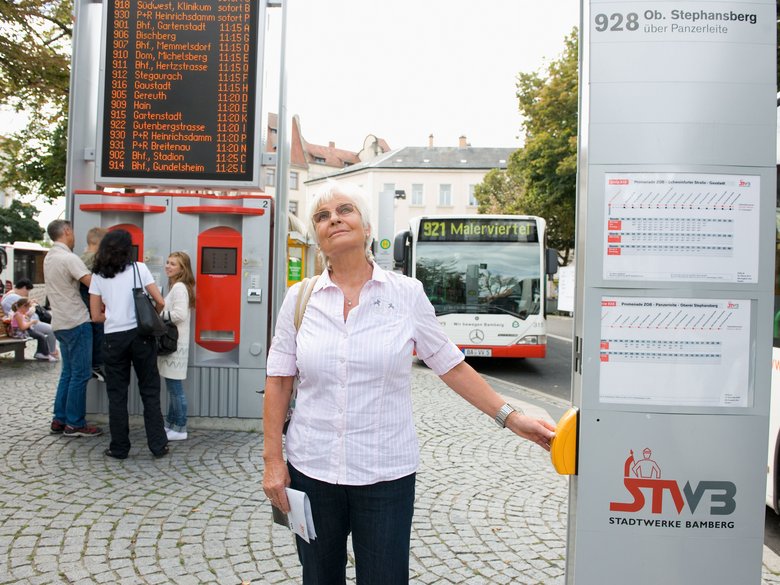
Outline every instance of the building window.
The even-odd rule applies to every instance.
[[[442,207],[448,207],[452,206],[452,188],[451,184],[440,184],[439,189],[439,201],[438,205]]]
[[[424,206],[424,197],[423,184],[412,184],[411,205],[414,206]]]
[[[294,190],[298,190],[298,172],[291,171],[290,173],[289,182],[290,182],[289,189]]]
[[[273,168],[267,168],[266,171],[266,186],[273,187],[275,186],[275,169]]]
[[[474,184],[470,184],[469,187],[469,192],[468,205],[472,207],[474,207],[478,206],[478,202],[475,196],[475,189],[476,185]]]
[[[298,201],[289,200],[288,205],[288,212],[293,215],[298,215]]]
[[[315,156],[314,159],[314,163],[321,164],[325,164],[326,161],[325,158]]]

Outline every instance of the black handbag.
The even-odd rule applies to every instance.
[[[165,326],[165,332],[157,338],[157,350],[158,356],[164,356],[172,354],[176,352],[178,344],[178,327],[168,318],[163,318],[163,322]]]
[[[155,308],[152,300],[141,285],[141,287],[136,286],[136,275],[140,284],[141,279],[138,270],[137,263],[134,263],[134,287],[132,291],[136,315],[138,334],[142,336],[152,336],[156,337],[160,336],[164,333],[166,328],[162,319]]]
[[[35,305],[35,312],[37,315],[40,322],[46,323],[50,324],[52,317],[50,312],[45,308],[40,305]]]

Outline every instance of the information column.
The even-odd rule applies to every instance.
[[[105,16],[105,40],[101,126],[98,131],[97,184],[164,184],[216,186],[259,186],[257,115],[259,111],[258,78],[261,61],[260,17],[264,14],[264,3],[251,0],[207,0],[194,2],[107,0]]]

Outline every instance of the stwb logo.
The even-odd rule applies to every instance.
[[[650,511],[654,514],[662,514],[664,510],[664,493],[668,494],[678,515],[687,507],[691,514],[701,507],[709,505],[709,510],[702,508],[700,511],[715,515],[723,516],[733,514],[736,508],[735,498],[737,490],[736,485],[731,481],[713,480],[700,481],[694,485],[688,480],[681,489],[679,481],[672,479],[663,479],[659,465],[652,458],[651,448],[643,448],[641,459],[635,461],[633,449],[624,464],[624,485],[632,500],[623,502],[610,502],[609,507],[610,511],[635,513],[646,509],[648,495],[650,499]]]

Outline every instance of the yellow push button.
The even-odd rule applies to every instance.
[[[578,444],[577,446],[579,409],[575,407],[572,407],[561,417],[557,425],[556,434],[551,443],[551,457],[552,463],[556,471],[562,475],[577,475]]]

